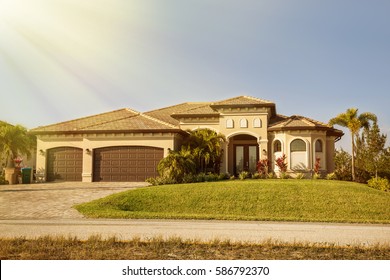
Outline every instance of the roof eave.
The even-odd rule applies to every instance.
[[[327,133],[327,135],[338,136],[343,136],[344,134],[342,131],[330,128],[324,127],[312,126],[314,127],[304,126],[296,126],[294,127],[270,127],[269,126],[268,131],[296,131],[301,130],[299,131],[305,130],[309,130],[326,131]]]
[[[43,135],[68,134],[66,135],[73,134],[107,134],[128,133],[177,133],[185,135],[186,134],[183,130],[179,129],[130,129],[126,130],[103,130],[105,131],[99,130],[78,130],[68,131],[70,130],[62,131],[31,131],[32,134],[37,135]]]
[[[205,114],[172,114],[171,117],[175,119],[186,118],[197,118],[202,117],[200,118],[211,117],[218,117],[221,115],[218,113],[209,113]]]

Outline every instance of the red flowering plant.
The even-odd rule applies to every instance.
[[[314,172],[315,174],[319,174],[320,168],[321,168],[320,161],[321,160],[318,156],[316,159],[316,161],[314,167]]]
[[[23,163],[23,158],[19,157],[17,157],[13,160],[16,168],[20,168],[21,166],[22,161]]]
[[[320,170],[321,166],[320,163],[321,159],[318,157],[317,156],[316,161],[314,165],[314,170],[313,168],[314,173],[313,178],[317,179],[320,178]]]
[[[258,172],[261,176],[265,176],[268,175],[270,163],[271,162],[267,159],[264,159],[260,160],[257,164],[257,168]]]
[[[282,174],[286,173],[287,171],[287,166],[288,166],[286,162],[287,157],[286,156],[284,153],[283,155],[277,158],[276,160],[276,164]]]

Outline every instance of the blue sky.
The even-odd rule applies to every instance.
[[[304,115],[324,122],[351,107],[377,114],[382,132],[390,135],[390,33],[390,1],[332,0],[324,1],[310,0],[163,0],[0,0],[0,120],[21,124],[31,128],[126,107],[144,111],[188,101],[214,101],[241,95],[247,95],[275,101],[278,113],[286,115]],[[338,145],[348,150],[350,141],[348,133]]]

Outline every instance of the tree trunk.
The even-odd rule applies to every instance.
[[[352,135],[352,181],[355,181],[355,136],[353,132]]]

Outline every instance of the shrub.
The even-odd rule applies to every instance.
[[[351,172],[352,164],[351,155],[341,149],[340,152],[336,150],[334,159],[335,165],[335,173],[337,180],[350,181],[352,181],[352,177]]]
[[[226,180],[230,179],[231,175],[230,177],[230,174],[226,173],[221,173],[220,175],[219,173],[218,180],[223,181],[221,180]]]
[[[312,179],[317,180],[317,179],[321,179],[321,174],[317,173],[314,173],[312,177]]]
[[[334,172],[332,173],[327,174],[326,179],[329,180],[336,180],[337,178],[336,174]]]
[[[244,180],[248,178],[249,178],[250,174],[250,173],[246,171],[242,171],[241,173],[240,171],[239,178],[240,180]]]
[[[271,172],[267,174],[266,179],[275,179],[276,177],[275,173]]]
[[[253,174],[252,175],[252,179],[261,179],[262,177],[262,175],[257,172]]]
[[[10,183],[4,179],[6,178],[4,176],[0,176],[0,185],[6,185]]]
[[[206,174],[204,173],[200,173],[196,175],[195,178],[195,182],[205,182],[206,180]]]
[[[390,184],[388,179],[384,178],[377,177],[379,178],[373,178],[368,181],[368,186],[372,188],[384,191],[390,191]]]
[[[182,179],[182,183],[194,183],[195,181],[195,175],[191,174],[185,174]]]
[[[205,181],[207,182],[211,182],[218,181],[219,179],[219,175],[217,174],[212,173],[208,173],[205,177]]]
[[[290,179],[291,178],[290,175],[285,172],[281,172],[280,177],[282,179]]]
[[[305,174],[301,173],[299,173],[296,175],[296,179],[304,179],[305,178]]]
[[[149,183],[154,186],[161,185],[171,184],[175,184],[178,183],[174,180],[168,177],[155,177],[157,178],[150,177],[152,178],[148,178],[145,180],[148,184]]]

